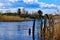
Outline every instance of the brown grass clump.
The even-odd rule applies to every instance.
[[[54,36],[55,40],[60,40],[60,23],[58,23],[54,25]]]

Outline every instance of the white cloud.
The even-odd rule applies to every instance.
[[[39,0],[23,0],[23,2],[30,4],[31,2],[31,4],[35,3],[39,4],[41,8],[46,7],[51,8],[52,7],[56,7],[56,5],[54,4],[49,4],[42,2],[37,1]]]
[[[13,2],[23,1],[21,0],[9,0],[7,1],[12,2],[15,3]]]
[[[0,9],[2,9],[6,7],[7,6],[12,6],[12,4],[8,2],[9,3],[0,3]]]
[[[0,7],[1,7],[5,4],[2,3],[0,3]]]
[[[56,5],[56,4],[48,4],[43,2],[39,2],[38,0],[23,0],[24,3],[28,3],[28,6],[31,2],[33,5],[35,3],[39,4],[40,7],[43,8],[43,7],[48,7],[48,8],[55,7],[56,8],[57,7],[57,9],[59,9],[60,10],[60,5]],[[0,2],[0,9],[2,9],[2,10],[6,10],[6,9],[4,9],[5,8],[5,6],[12,6],[13,4],[11,2],[15,3],[15,2],[22,1],[22,0],[9,0],[7,1],[7,0],[4,0],[5,1],[5,3],[2,3]],[[11,10],[13,12],[17,11],[17,8],[20,8],[23,9],[25,7],[9,8],[8,10]],[[34,8],[30,9],[29,8],[28,9],[26,8],[26,10],[28,10],[29,12],[32,12],[32,11],[34,12],[37,11],[39,8],[38,9],[34,9]],[[50,9],[47,9],[47,11]],[[41,9],[42,11],[43,9]],[[1,1],[1,0],[0,1]],[[46,12],[45,13],[46,13]]]
[[[41,9],[39,8],[25,8],[25,10],[32,14],[33,13],[37,12],[37,11]]]
[[[0,3],[0,9],[3,8],[4,8],[4,4],[2,3]]]
[[[10,3],[5,3],[5,6],[12,6],[14,4]]]
[[[23,2],[28,3],[34,3],[38,1],[39,0],[23,0]]]
[[[45,13],[53,13],[56,12],[58,10],[60,12],[60,5],[56,5],[56,4],[48,4],[43,2],[37,2],[37,4],[39,4],[41,8],[47,7],[47,10],[43,9],[44,10],[43,12]],[[52,9],[48,9],[48,8],[52,8]],[[56,9],[54,9],[55,7]],[[53,7],[53,8],[52,7]],[[49,10],[49,11],[48,11]]]
[[[20,7],[14,8],[4,9],[5,7],[2,9],[0,9],[0,12],[3,12],[4,13],[8,11],[13,12],[11,13],[17,12],[17,9],[20,8],[21,10],[25,7]]]
[[[19,0],[9,0],[9,2],[17,2]]]
[[[34,0],[22,0],[25,2],[32,2]]]
[[[0,6],[3,6],[3,3],[0,3]]]
[[[57,9],[60,9],[60,6],[57,6]]]
[[[44,7],[49,7],[47,8],[56,7],[56,5],[54,4],[49,4],[42,2],[37,2],[37,4],[41,5],[39,6],[43,8]]]

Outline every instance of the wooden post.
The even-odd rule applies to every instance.
[[[42,21],[42,14],[43,14],[41,10],[38,10],[38,12],[40,20],[40,40],[43,40],[43,35],[42,24],[43,26]]]
[[[35,17],[33,21],[33,25],[32,32],[33,30],[32,34],[33,40],[35,40],[35,33],[34,35],[35,27]]]
[[[49,18],[49,40],[53,40],[53,37],[54,27],[53,24],[54,26],[54,21],[52,17],[54,16],[52,15],[50,15]]]
[[[53,40],[54,30],[54,19],[52,14],[51,18],[52,22],[51,20],[51,26],[52,30],[51,35],[52,40]]]
[[[47,27],[48,29],[47,24],[48,15],[46,14],[45,13],[44,20],[44,26],[43,30],[44,40],[46,40],[46,36],[45,38],[46,34],[46,31],[48,31]],[[48,32],[47,33],[48,35]]]
[[[51,16],[49,14],[49,40],[51,40]]]
[[[42,24],[42,15],[40,19],[41,20],[40,23],[41,21],[40,28],[40,39],[43,40],[43,35]]]
[[[31,29],[29,27],[29,35],[31,35]]]
[[[44,30],[43,28],[44,40],[45,40],[45,34],[46,36],[45,32],[46,34],[45,30],[46,32],[46,26],[47,28],[46,24],[47,20],[46,21],[47,17],[46,16],[48,15],[45,15],[44,18]]]

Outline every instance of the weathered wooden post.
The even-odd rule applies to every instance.
[[[32,34],[33,40],[35,40],[35,33],[34,35],[35,27],[35,16],[33,22]]]
[[[42,21],[42,14],[43,14],[41,10],[38,10],[38,12],[40,20],[40,39],[43,40],[43,33],[42,24],[43,26]]]
[[[52,14],[52,40],[54,39],[54,16]]]
[[[54,24],[53,15],[49,15],[49,40],[53,40],[53,36],[54,28]]]
[[[46,26],[46,14],[44,17],[44,27],[43,31],[44,35],[44,40],[45,40],[45,36]]]
[[[44,26],[43,30],[44,40],[47,38],[44,36],[46,36],[46,32],[47,24],[48,15],[46,13],[44,16]]]
[[[29,27],[29,35],[31,35],[31,29]]]
[[[51,37],[52,39],[50,40],[53,40],[54,30],[54,19],[52,14],[51,17],[51,30],[52,28],[51,33]]]

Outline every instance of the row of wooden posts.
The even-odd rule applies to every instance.
[[[54,22],[53,15],[47,15],[47,13],[44,17],[44,26],[43,28],[42,21],[42,17],[40,17],[41,22],[40,27],[40,40],[53,40],[53,36],[54,28]],[[48,22],[48,23],[47,24],[47,22]],[[47,25],[48,25],[48,26],[47,27]],[[48,35],[48,36],[47,37],[47,35]]]
[[[53,40],[54,28],[54,20],[53,15],[49,15],[45,14],[44,17],[44,23],[43,23],[42,23],[43,20],[42,15],[42,11],[40,9],[38,12],[40,20],[40,31],[39,36],[39,40]],[[35,35],[34,30],[35,32],[35,18],[34,18],[32,30],[32,34],[33,40],[35,40],[35,36],[33,35]],[[44,28],[43,25],[43,24],[44,24]],[[29,33],[30,35],[30,30]]]
[[[40,26],[40,31],[39,36],[39,40],[53,40],[54,28],[54,20],[53,15],[49,15],[45,14],[44,19],[44,28],[43,26],[42,19],[43,21],[41,14],[40,17],[40,23],[41,21]],[[35,18],[34,18],[32,30],[33,31],[32,34],[33,40],[35,40],[34,32],[35,28]],[[48,35],[48,36],[47,37],[47,35]]]

